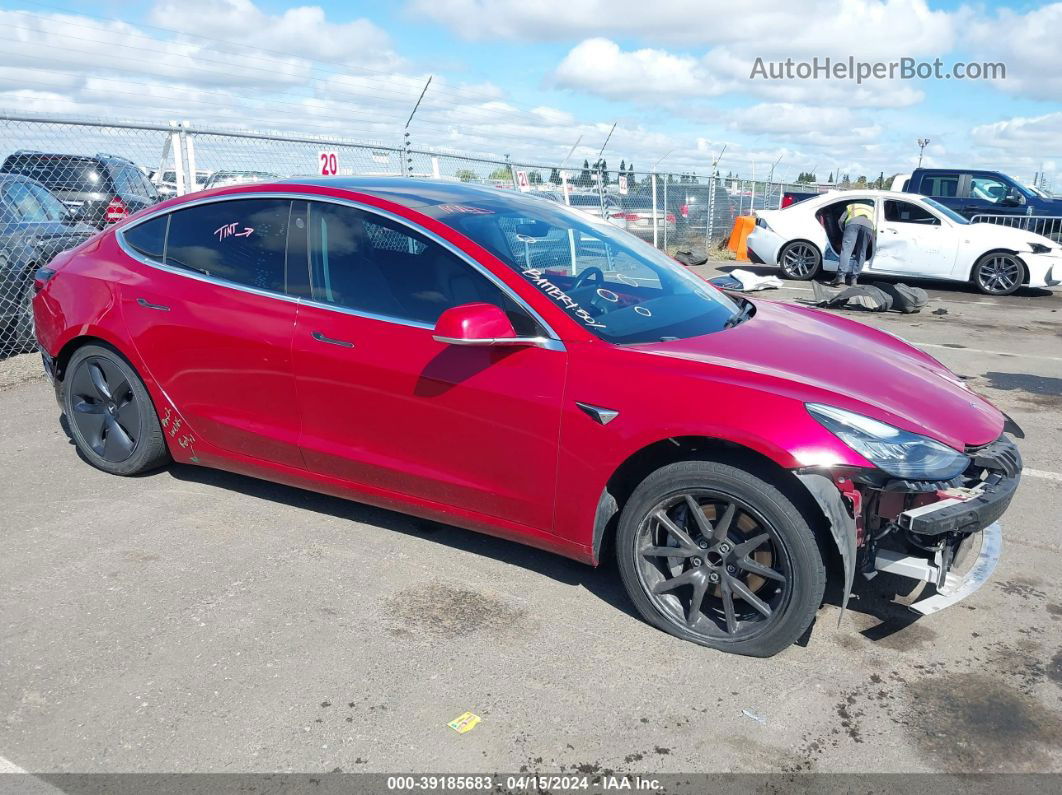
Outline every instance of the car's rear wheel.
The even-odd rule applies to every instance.
[[[792,644],[806,631],[820,605],[825,585],[825,567],[816,535],[799,509],[774,485],[749,471],[724,463],[698,460],[673,463],[652,473],[635,490],[622,511],[617,533],[616,553],[623,584],[641,615],[651,624],[681,638],[723,651],[754,656],[771,656]]]
[[[981,292],[990,295],[1008,295],[1014,293],[1021,285],[1024,273],[1024,265],[1016,255],[999,252],[988,254],[979,259],[973,268],[973,282]]]
[[[75,352],[66,367],[63,385],[63,405],[71,436],[82,456],[99,469],[117,475],[136,475],[161,466],[170,459],[156,412],[145,386],[131,365],[113,349],[97,345],[86,345]]]
[[[778,260],[780,269],[786,278],[794,280],[809,280],[817,274],[821,267],[821,256],[817,248],[811,243],[804,241],[794,241],[785,245],[781,251]]]

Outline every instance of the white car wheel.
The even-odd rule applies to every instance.
[[[1013,255],[999,252],[985,255],[974,265],[973,281],[981,292],[990,295],[1009,295],[1016,291],[1021,285],[1024,272],[1024,266],[1020,259]]]
[[[781,271],[788,279],[805,281],[813,278],[821,268],[821,256],[817,248],[811,243],[804,241],[793,241],[784,246],[779,255],[778,260]]]

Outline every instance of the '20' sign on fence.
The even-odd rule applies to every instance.
[[[338,174],[338,153],[335,151],[320,151],[318,155],[319,173],[323,176],[334,176]]]

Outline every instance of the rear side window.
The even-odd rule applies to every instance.
[[[958,194],[959,175],[942,175],[927,177],[922,180],[922,194],[933,197],[950,198],[956,197]]]
[[[139,224],[133,228],[122,231],[122,236],[127,245],[143,256],[158,262],[163,262],[167,228],[169,220],[169,215],[163,215]]]
[[[286,247],[291,201],[279,199],[241,199],[200,205],[171,212],[164,259],[165,264],[264,290],[283,292],[285,288]]]
[[[117,194],[127,197],[145,199],[154,201],[157,197],[157,193],[154,188],[141,173],[137,168],[121,165],[111,169]]]

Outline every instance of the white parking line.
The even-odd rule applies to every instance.
[[[61,795],[61,790],[35,776],[2,756],[0,756],[0,792],[17,792],[21,795]],[[13,789],[9,790],[5,789],[6,785],[5,779],[6,775],[18,776],[17,783]]]
[[[1018,353],[990,350],[968,347],[956,347],[953,345],[930,343],[925,343],[913,342],[916,346],[921,347],[946,349],[957,352],[966,352],[1001,356],[1013,358],[1028,359],[1037,359],[1051,361],[1062,362],[1062,357],[1058,357],[1034,354]]]
[[[1022,474],[1033,477],[1046,479],[1058,482],[1062,482],[1062,473],[1026,468],[1022,470]]]

